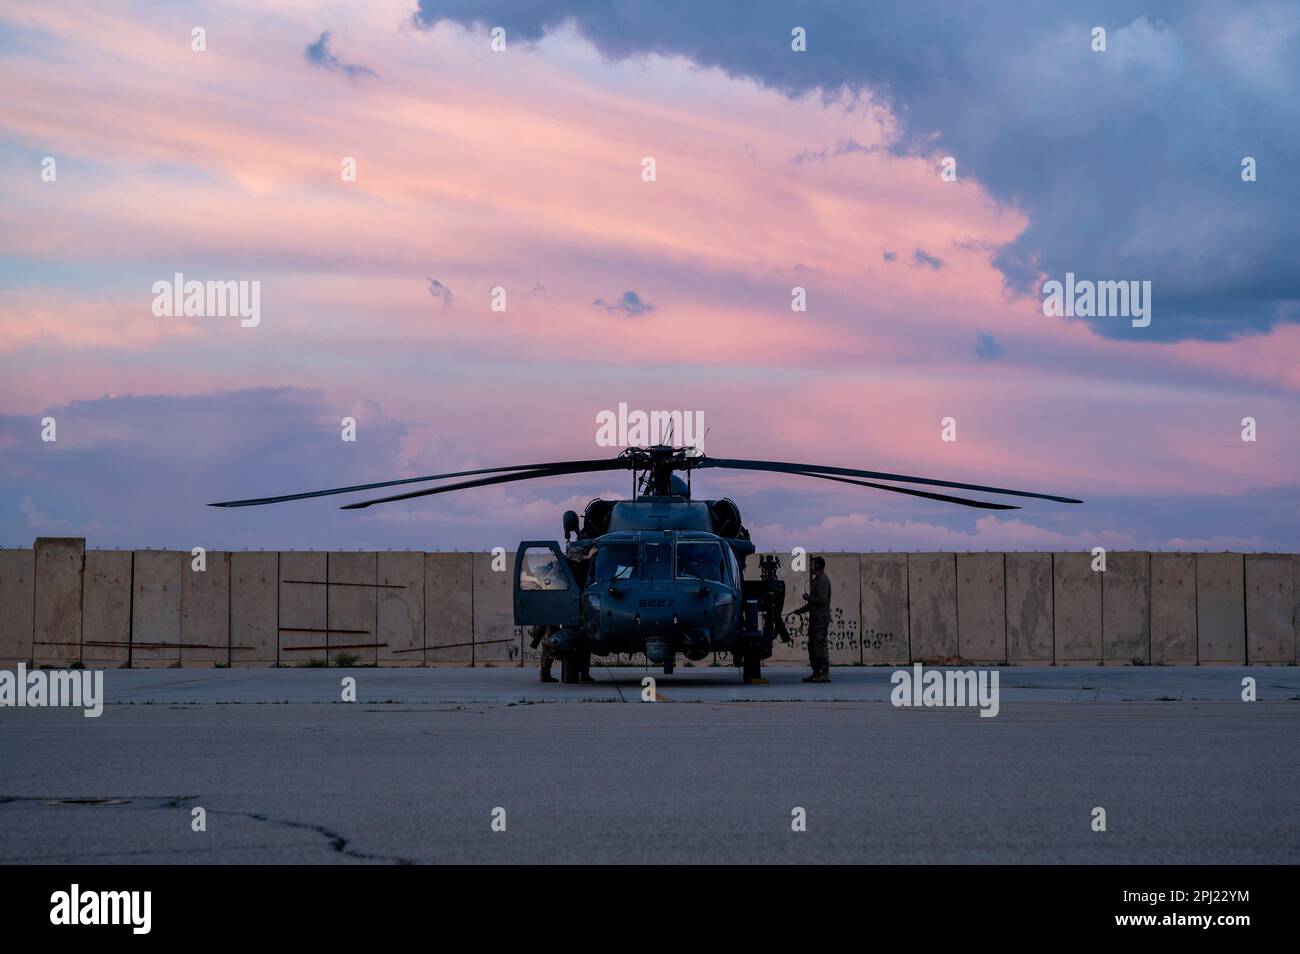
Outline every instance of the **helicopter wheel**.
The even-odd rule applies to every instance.
[[[756,653],[746,653],[741,658],[742,680],[747,684],[765,681],[762,676],[762,660]]]
[[[575,684],[579,683],[580,671],[580,665],[579,660],[567,657],[561,659],[561,684]]]

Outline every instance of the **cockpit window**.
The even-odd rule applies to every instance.
[[[648,542],[644,544],[644,578],[648,580],[669,580],[672,576],[672,542],[664,542]]]
[[[594,579],[604,581],[627,580],[636,578],[638,562],[638,546],[633,543],[611,543],[598,546],[594,565]]]
[[[719,544],[712,542],[700,542],[678,541],[677,546],[677,578],[698,578],[706,581],[721,582],[725,579],[722,549]]]
[[[519,573],[519,588],[523,591],[544,591],[565,590],[569,588],[568,579],[564,570],[560,565],[560,558],[548,547],[531,547],[525,551]]]

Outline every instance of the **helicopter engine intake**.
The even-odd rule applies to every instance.
[[[704,659],[711,652],[711,638],[708,630],[703,628],[693,628],[684,633],[682,637],[681,650],[688,660],[697,661]]]

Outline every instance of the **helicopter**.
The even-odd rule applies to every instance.
[[[762,682],[762,661],[770,657],[775,639],[790,640],[784,621],[785,592],[776,556],[762,556],[754,568],[746,564],[756,552],[738,506],[731,499],[697,500],[691,496],[691,476],[696,470],[717,469],[790,474],[870,488],[985,510],[1014,510],[1016,505],[953,495],[906,484],[1078,504],[1083,502],[1070,497],[860,469],[774,461],[707,457],[697,447],[662,445],[627,448],[613,458],[564,461],[467,470],[283,495],[212,503],[217,507],[246,507],[458,478],[474,478],[347,504],[340,509],[352,510],[490,485],[588,473],[631,471],[633,493],[629,500],[592,499],[581,518],[573,510],[563,513],[564,551],[555,540],[521,541],[516,552],[513,603],[514,625],[550,628],[564,683],[577,683],[593,655],[643,653],[649,662],[671,675],[678,655],[697,661],[712,653],[731,654],[744,682]]]

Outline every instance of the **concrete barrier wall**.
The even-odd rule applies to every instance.
[[[1151,586],[1151,663],[1157,665],[1197,665],[1197,596],[1196,555],[1189,553],[1151,553],[1150,558]]]
[[[1037,665],[1051,663],[1054,658],[1054,622],[1053,553],[1006,553],[1005,568],[1008,662],[1012,664]]]
[[[522,660],[522,650],[527,642],[522,628],[515,627],[513,620],[513,579],[515,555],[511,553],[495,555],[491,553],[475,553],[473,559],[473,642],[471,659],[474,665],[520,665]]]
[[[88,550],[85,555],[82,634],[82,659],[86,665],[101,668],[113,668],[125,665],[129,659],[132,627],[131,606],[133,579],[133,553],[129,551],[110,551]]]
[[[1000,553],[957,553],[956,557],[958,654],[962,658],[981,663],[1005,663],[1007,659],[1007,628],[1004,554]]]
[[[281,554],[273,552],[242,552],[231,554],[230,586],[230,666],[274,666],[278,660],[279,568]]]
[[[90,666],[297,666],[350,661],[360,665],[537,665],[526,634],[512,624],[513,554],[389,552],[207,552],[205,570],[195,571],[191,553],[179,551],[86,551],[81,539],[41,538],[32,550],[0,550],[0,666],[18,662],[63,667],[79,660]],[[1103,573],[1091,553],[825,553],[833,588],[832,661],[838,664],[896,665],[915,660],[965,660],[976,664],[1083,665],[1297,664],[1300,654],[1300,554],[1110,552]],[[792,619],[793,643],[775,645],[771,662],[807,664],[806,616]],[[799,606],[809,584],[807,569],[793,570],[790,554],[779,554],[789,611]],[[718,655],[698,665],[731,665],[730,657]],[[615,660],[640,665],[640,656]]]
[[[832,665],[853,665],[862,663],[861,625],[860,556],[856,553],[829,553],[824,555],[827,576],[832,583],[831,604],[831,621],[829,629],[829,654]],[[803,647],[806,655],[806,641]]]
[[[373,665],[377,663],[378,643],[377,552],[330,552],[328,556],[328,626],[326,641],[329,647],[327,658],[332,665],[342,661],[350,665]]]
[[[869,665],[905,663],[911,661],[908,589],[909,583],[907,554],[874,554],[861,554],[860,565],[860,607],[863,663]]]
[[[1106,569],[1102,576],[1102,646],[1104,663],[1108,665],[1145,665],[1151,662],[1151,595],[1150,557],[1147,553],[1131,552],[1113,552],[1107,555]]]
[[[324,661],[329,650],[328,633],[328,552],[293,551],[279,553],[279,590],[277,623],[279,664],[283,666],[304,666]]]
[[[130,646],[130,659],[132,667],[179,667],[181,656],[182,574],[187,567],[188,553],[177,551],[135,551],[133,560],[132,627]]]
[[[1102,571],[1092,569],[1094,558],[1091,553],[1060,553],[1053,555],[1053,572],[1055,644],[1055,661],[1062,665],[1098,665],[1102,659]]]
[[[917,553],[908,555],[909,621],[911,650],[914,660],[957,658],[958,652],[956,558],[954,553]]]
[[[473,662],[474,620],[473,565],[474,553],[427,553],[425,557],[425,602],[424,661],[430,665],[469,665]]]
[[[35,590],[35,550],[0,550],[0,665],[13,665],[19,662],[32,662],[33,648]]]
[[[1197,631],[1198,658],[1199,664],[1241,664],[1245,659],[1245,621],[1244,562],[1242,554],[1222,553],[1202,553],[1196,555]]]
[[[425,554],[418,552],[382,552],[377,555],[377,614],[378,640],[377,659],[380,665],[389,666],[421,665],[424,661],[425,611]]]
[[[203,570],[194,569],[194,557],[182,554],[180,661],[182,666],[204,666],[229,665],[231,661],[230,594],[231,553],[210,551],[204,555]]]
[[[1245,595],[1246,657],[1250,664],[1293,662],[1295,655],[1296,594],[1295,585],[1295,558],[1288,554],[1246,554],[1244,564]]]
[[[35,665],[67,666],[70,662],[81,658],[82,593],[85,548],[83,539],[57,538],[40,538],[35,541],[34,619],[32,641],[32,656]]]

